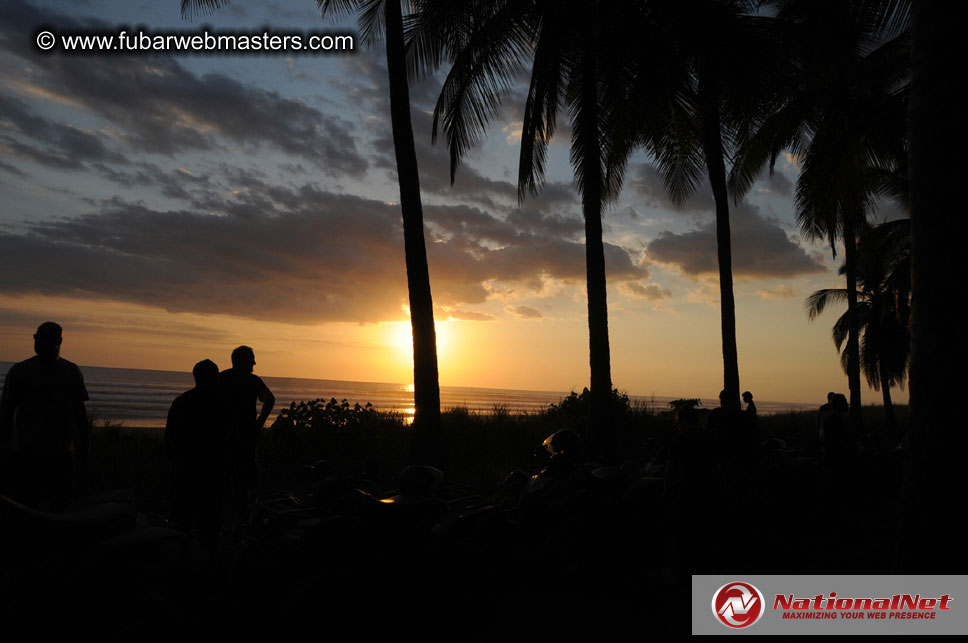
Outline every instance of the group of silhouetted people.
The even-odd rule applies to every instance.
[[[257,479],[256,446],[258,437],[274,405],[274,396],[260,377],[252,373],[255,362],[254,350],[247,346],[240,346],[231,353],[232,367],[220,373],[216,364],[208,359],[198,362],[192,370],[196,387],[176,397],[169,411],[165,432],[166,449],[173,465],[172,474],[173,489],[171,519],[176,527],[190,534],[194,529],[209,547],[216,546],[221,528],[222,504],[226,483],[231,481],[233,532],[240,533],[246,523],[249,500]],[[257,402],[263,403],[257,415]]]
[[[250,497],[257,479],[256,442],[275,403],[274,396],[261,378],[254,374],[255,354],[249,346],[240,346],[231,353],[232,367],[221,372],[209,358],[198,362],[193,369],[195,387],[177,397],[170,407],[165,430],[166,449],[172,464],[172,489],[171,524],[186,533],[197,532],[207,544],[214,546],[220,534],[224,491],[231,482],[233,530],[238,534],[245,525]],[[79,367],[60,356],[64,330],[55,322],[44,322],[34,334],[35,356],[13,365],[5,376],[0,403],[0,453],[5,461],[0,469],[0,491],[26,506],[56,512],[62,511],[71,503],[78,470],[86,465],[89,453],[88,419],[84,403],[89,398]]]
[[[818,411],[817,421],[818,427],[818,438],[823,447],[825,467],[830,471],[839,473],[846,465],[853,453],[855,446],[848,419],[849,405],[847,398],[844,394],[829,392],[827,396],[827,403],[821,406]]]

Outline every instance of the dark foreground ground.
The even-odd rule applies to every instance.
[[[167,525],[169,472],[158,436],[103,427],[96,432],[86,490],[101,496],[57,519],[7,506],[0,517],[0,632],[44,635],[90,631],[105,639],[163,640],[197,631],[242,638],[311,636],[369,641],[414,635],[443,640],[612,640],[664,631],[689,632],[690,574],[892,573],[896,568],[905,451],[902,442],[884,430],[876,409],[867,410],[865,434],[854,437],[848,454],[834,462],[817,439],[814,413],[759,418],[755,445],[743,450],[701,431],[683,440],[668,413],[625,407],[620,417],[620,460],[607,465],[574,448],[552,457],[540,443],[557,429],[580,426],[581,409],[555,408],[536,416],[446,414],[443,481],[422,469],[405,473],[407,432],[395,418],[363,409],[319,405],[269,430],[261,447],[261,479],[250,525],[241,535],[223,531],[214,560],[196,536],[182,536]]]

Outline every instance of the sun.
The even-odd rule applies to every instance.
[[[410,321],[388,322],[388,343],[397,351],[399,358],[412,363],[413,357],[413,346],[412,329]],[[435,326],[438,362],[445,360],[450,352],[453,333],[452,322],[446,321],[435,321]]]

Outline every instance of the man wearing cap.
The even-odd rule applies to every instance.
[[[233,480],[235,520],[233,530],[239,534],[247,520],[249,496],[255,485],[257,477],[256,444],[275,403],[275,397],[260,377],[254,374],[255,356],[252,348],[242,345],[233,350],[231,357],[232,367],[219,373],[219,381],[223,394],[227,400],[237,429],[231,474]],[[261,410],[256,414],[257,402],[261,402]]]
[[[62,327],[49,321],[40,325],[34,335],[35,356],[13,365],[5,377],[0,402],[0,445],[9,446],[14,456],[14,498],[27,505],[61,512],[70,502],[73,489],[74,465],[86,463],[88,452],[88,420],[84,403],[89,399],[78,365],[60,357]]]

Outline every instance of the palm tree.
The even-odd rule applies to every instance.
[[[857,237],[880,196],[896,194],[897,186],[892,180],[906,164],[905,128],[907,107],[908,42],[906,13],[890,1],[782,0],[775,2],[791,73],[774,108],[739,149],[730,180],[735,195],[746,193],[767,161],[772,169],[780,152],[788,148],[801,162],[796,192],[797,223],[808,237],[827,240],[833,250],[838,239],[844,243],[847,313],[846,356],[852,429],[859,432],[862,424],[861,390],[860,323],[857,292]]]
[[[860,329],[860,364],[865,377],[872,388],[882,391],[888,430],[893,435],[897,430],[890,390],[892,386],[903,387],[907,374],[910,343],[908,327],[910,307],[910,253],[909,220],[898,220],[865,229],[858,246],[858,298],[857,311]],[[832,302],[847,302],[847,288],[815,290],[806,300],[806,308],[811,322],[821,315]],[[849,331],[849,320],[846,312],[835,321],[832,333],[834,342],[841,354],[841,363],[846,373],[849,366],[849,356],[844,347]],[[840,268],[840,275],[846,274],[846,266]]]
[[[364,39],[374,40],[384,35],[389,80],[391,121],[401,201],[411,321],[413,337],[415,410],[412,461],[424,463],[437,463],[440,457],[441,419],[435,325],[426,250],[418,170],[411,119],[403,16],[399,0],[316,0],[323,14],[347,15],[357,12]],[[230,0],[182,0],[182,13],[187,16],[199,8],[212,10],[228,4]]]
[[[611,441],[611,386],[605,265],[602,225],[603,205],[619,191],[622,169],[608,164],[615,158],[608,135],[621,79],[621,50],[634,40],[626,25],[636,24],[641,3],[620,6],[602,1],[508,0],[492,4],[491,13],[474,24],[469,37],[454,53],[453,65],[444,83],[434,114],[434,137],[442,124],[450,150],[452,179],[464,153],[485,134],[488,120],[498,112],[501,93],[509,88],[528,55],[533,59],[528,94],[524,109],[518,180],[519,199],[538,193],[543,182],[547,148],[554,135],[560,108],[566,109],[572,125],[571,160],[582,201],[585,235],[591,393],[590,428],[599,447],[607,450]]]
[[[725,400],[729,408],[738,411],[740,407],[740,388],[733,285],[726,161],[756,114],[764,109],[769,95],[765,93],[775,72],[770,19],[754,14],[754,2],[742,0],[690,0],[675,2],[652,2],[654,16],[671,34],[675,56],[666,58],[667,64],[679,68],[670,75],[679,82],[677,93],[661,107],[648,109],[633,140],[651,151],[671,199],[678,204],[685,203],[705,177],[710,181],[715,201],[716,231],[721,304],[721,323]],[[632,106],[640,105],[652,89],[645,77],[635,75]],[[651,64],[648,56],[641,55],[638,60]]]

